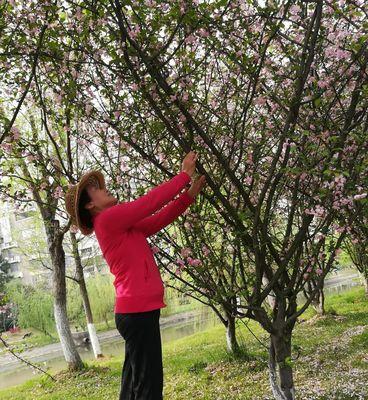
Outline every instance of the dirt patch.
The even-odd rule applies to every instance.
[[[345,316],[331,314],[319,315],[318,314],[307,320],[300,321],[300,323],[308,325],[314,325],[317,323],[322,322],[328,320],[333,320],[337,322],[340,322],[346,320],[347,317]]]

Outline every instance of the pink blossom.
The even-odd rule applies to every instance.
[[[197,259],[194,259],[190,257],[188,257],[187,260],[189,264],[193,266],[197,266],[201,264],[202,263],[201,260]]]
[[[358,194],[354,195],[353,199],[354,197],[354,200],[364,199],[363,198],[367,197],[367,193],[361,193],[363,194]]]
[[[140,32],[140,28],[139,25],[136,25],[133,29],[129,30],[128,29],[129,35],[129,36],[135,39],[136,38],[138,33]]]
[[[12,144],[10,143],[3,142],[0,146],[3,149],[8,153],[10,153],[12,150]]]
[[[122,88],[122,84],[121,80],[118,80],[116,84],[116,92],[118,93],[120,92]],[[89,94],[93,97],[96,97],[92,94]]]
[[[320,233],[316,236],[317,240],[319,240],[326,237],[324,234]]]
[[[289,10],[292,15],[298,14],[301,10],[300,6],[296,5],[292,5]]]
[[[186,229],[190,229],[192,226],[193,225],[189,222],[187,220],[184,224],[184,226]],[[188,210],[185,211],[188,212]]]
[[[180,266],[178,268],[177,266],[175,273],[180,276],[181,276],[182,270],[183,272],[183,268],[184,267]]]
[[[326,80],[324,81],[320,80],[320,82],[319,80],[317,84],[318,86],[318,87],[322,88],[326,88],[329,84],[330,83]]]
[[[199,28],[198,34],[202,37],[207,37],[209,36],[209,32],[203,28],[201,28],[200,30]]]
[[[37,157],[31,154],[28,154],[27,156],[27,160],[30,161],[34,161],[36,158]]]
[[[183,257],[187,257],[192,254],[192,252],[190,248],[182,248],[181,251],[181,256]]]
[[[264,105],[266,102],[267,101],[265,97],[259,97],[254,100],[254,104],[259,105]]]
[[[11,132],[14,140],[18,140],[20,136],[20,132],[18,128],[13,126],[11,129]]]
[[[342,252],[342,249],[341,248],[337,248],[335,251],[335,255],[337,256],[338,255]]]
[[[55,198],[59,198],[63,197],[63,193],[64,194],[62,187],[61,189],[61,186],[57,186],[53,193],[53,197]]]
[[[204,256],[209,256],[207,255],[211,252],[210,251],[206,245],[203,245],[202,248],[202,250],[204,254]]]
[[[73,233],[77,233],[79,230],[77,226],[72,224],[70,227],[70,231]]]
[[[186,37],[185,42],[186,43],[190,44],[195,43],[196,39],[196,37],[192,34],[190,34],[190,35]]]
[[[88,103],[85,108],[86,115],[89,116],[91,114],[92,106],[90,103]]]
[[[186,91],[182,96],[182,100],[187,101],[189,97],[189,95]]]
[[[152,250],[153,254],[155,254],[159,252],[160,251],[159,247],[158,247],[154,245],[153,247],[152,245]]]
[[[177,263],[178,264],[182,266],[186,265],[185,264],[184,260],[178,258],[176,261]]]
[[[324,217],[326,212],[325,208],[319,205],[318,205],[313,209],[307,209],[306,208],[305,213],[311,215],[315,215],[317,217]]]

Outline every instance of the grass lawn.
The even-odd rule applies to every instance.
[[[339,295],[329,295],[326,300],[326,306],[330,314],[324,317],[316,317],[312,309],[308,310],[296,327],[293,342],[295,360],[294,371],[298,400],[333,400],[368,399],[368,300],[364,295],[364,289],[359,287]],[[243,349],[243,356],[235,360],[226,350],[225,328],[221,325],[185,338],[163,344],[164,364],[164,399],[169,400],[261,400],[272,399],[268,383],[267,360],[267,336],[254,322],[250,322],[247,327],[239,320],[237,331],[238,339]],[[22,385],[0,392],[0,399],[5,400],[47,400],[67,400],[72,399],[109,400],[118,398],[122,362],[122,358],[107,358],[89,363],[85,371],[77,373],[62,372],[56,375],[58,379],[56,383],[45,377],[38,377]],[[258,340],[254,338],[248,327],[257,336]]]

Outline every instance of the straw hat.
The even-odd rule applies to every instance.
[[[80,179],[78,183],[74,185],[70,185],[66,193],[65,198],[65,205],[67,213],[71,216],[72,224],[77,226],[81,232],[85,235],[91,234],[95,230],[84,225],[81,220],[79,213],[79,205],[80,195],[83,189],[89,185],[97,185],[101,190],[106,188],[103,174],[97,170],[93,170],[84,174]]]

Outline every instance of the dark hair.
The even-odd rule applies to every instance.
[[[82,224],[88,228],[93,228],[93,224],[92,217],[89,210],[85,208],[86,204],[91,201],[91,199],[86,189],[85,188],[81,191],[80,195],[78,207],[79,216],[82,223]]]

